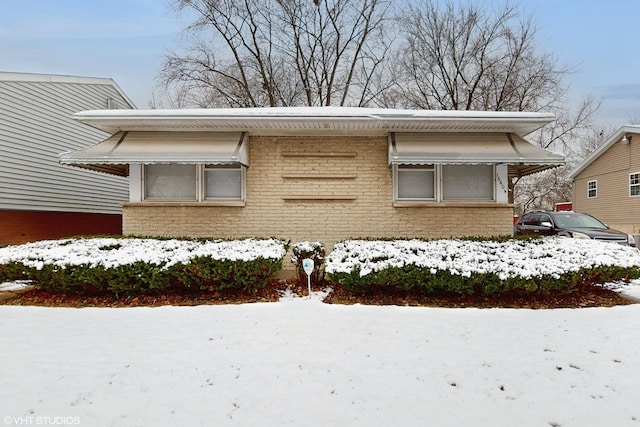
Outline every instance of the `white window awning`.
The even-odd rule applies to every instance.
[[[508,133],[451,133],[390,133],[389,138],[389,164],[421,165],[430,164],[504,164],[509,165],[509,176],[522,176],[563,165],[565,161],[564,155],[556,153],[534,146],[516,134]]]
[[[59,157],[60,163],[112,174],[122,176],[128,176],[128,165],[132,163],[147,164],[171,163],[186,164],[242,164],[248,167],[248,150],[244,132],[119,132],[103,141],[85,149],[63,153]]]

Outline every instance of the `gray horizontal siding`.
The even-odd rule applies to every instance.
[[[118,108],[130,108],[112,84],[95,84],[63,82],[3,81],[0,73],[0,209],[52,210],[78,212],[121,213],[120,203],[128,200],[128,183],[127,179],[60,165],[57,158],[60,153],[83,148],[101,141],[110,135],[72,120],[71,115],[79,111],[95,109],[105,109],[109,98],[114,99]]]

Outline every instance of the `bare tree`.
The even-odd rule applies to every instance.
[[[174,85],[187,84],[191,103],[197,106],[240,107],[307,105],[368,105],[375,97],[382,86],[381,73],[392,41],[384,27],[389,4],[387,0],[326,0],[320,1],[298,0],[176,0],[178,10],[193,13],[197,19],[185,29],[189,45],[184,53],[169,53],[165,59],[161,74],[162,84],[168,88]]]
[[[515,111],[539,111],[553,104],[563,95],[562,76],[568,72],[567,68],[559,65],[556,59],[550,54],[539,53],[535,38],[536,30],[531,17],[525,16],[519,8],[508,3],[494,12],[480,6],[448,0],[444,3],[432,0],[411,3],[398,19],[406,41],[401,55],[402,73],[399,77],[401,83],[398,87],[409,106],[430,109]]]
[[[550,125],[543,128],[528,138],[543,148],[563,152],[573,158],[583,156],[584,150],[583,144],[592,143],[590,139],[594,130],[594,117],[601,105],[600,101],[592,97],[585,97],[574,111],[570,110],[564,103],[551,105],[547,108],[547,112],[551,112],[555,114],[556,120]]]
[[[520,215],[531,210],[553,210],[556,203],[570,201],[572,200],[572,183],[566,178],[571,169],[568,165],[562,167],[548,170],[535,175],[523,177],[516,188],[517,190],[514,197],[514,202],[516,206],[516,213]]]
[[[161,74],[163,85],[179,97],[176,105],[206,107],[308,106],[337,105],[432,109],[554,112],[558,120],[528,138],[541,147],[565,153],[571,165],[593,149],[594,126],[592,120],[600,104],[588,97],[573,112],[567,109],[565,78],[571,69],[560,64],[552,54],[543,52],[537,42],[534,21],[521,7],[508,2],[495,9],[459,0],[408,0],[402,3],[403,10],[391,17],[390,0],[174,0],[178,10],[192,14],[196,18],[185,30],[188,45],[184,52],[167,54]],[[554,202],[567,200],[570,186],[567,167],[510,181],[509,189],[518,211],[541,207],[552,207]]]
[[[510,188],[513,192],[513,199],[518,213],[523,213],[532,209],[553,209],[555,204],[572,200],[572,183],[569,177],[570,171],[602,142],[603,129],[594,123],[594,116],[600,106],[600,102],[588,96],[580,104],[574,112],[563,106],[554,106],[549,110],[556,113],[556,120],[533,134],[528,139],[543,148],[564,153],[567,162],[566,166],[528,176],[515,178],[511,184]]]
[[[571,70],[560,64],[553,55],[542,51],[536,41],[536,29],[532,17],[525,14],[520,7],[508,2],[496,9],[460,1],[421,0],[413,2],[398,18],[405,41],[397,74],[396,96],[387,97],[413,108],[469,110],[520,111],[542,111],[556,113],[557,120],[528,138],[542,148],[563,152],[571,162],[583,153],[582,141],[592,128],[592,121],[600,103],[589,97],[574,111],[568,110],[563,79]],[[570,199],[571,184],[568,178],[569,166],[511,181],[509,187],[517,212],[533,208],[553,208],[554,203]]]

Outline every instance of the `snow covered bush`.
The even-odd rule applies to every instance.
[[[378,241],[355,240],[339,242],[327,258],[326,270],[329,280],[353,291],[363,291],[369,286],[387,286],[406,290],[417,288],[424,292],[482,293],[488,295],[514,290],[534,291],[567,290],[582,283],[615,280],[640,277],[640,252],[635,248],[590,240],[551,237],[542,239],[480,240],[482,241],[456,239],[427,241],[418,239],[410,240]]]
[[[324,264],[326,253],[324,246],[321,242],[314,242],[304,241],[295,243],[292,246],[292,255],[291,262],[295,264],[298,276],[298,280],[301,282],[307,283],[306,273],[304,271],[302,261],[307,258],[314,260],[314,268],[311,277],[311,281],[316,284],[324,281]]]
[[[87,293],[111,292],[115,294],[128,293],[154,292],[174,286],[180,290],[198,288],[219,290],[230,287],[243,287],[262,286],[280,269],[287,249],[287,243],[277,239],[211,240],[193,240],[134,238],[89,238],[44,241],[0,248],[0,280],[30,279],[35,281],[42,287],[66,292]]]

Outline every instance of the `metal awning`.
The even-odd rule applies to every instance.
[[[516,134],[508,133],[452,133],[390,133],[389,138],[389,164],[423,165],[428,164],[505,164],[509,165],[509,176],[514,177],[527,175],[563,165],[565,161],[564,155],[556,153],[534,146]]]
[[[242,164],[248,167],[248,150],[244,132],[119,132],[103,141],[85,149],[63,153],[59,157],[60,163],[121,176],[129,176],[128,167],[130,163],[149,164],[168,163],[191,164],[201,163],[208,164]]]

